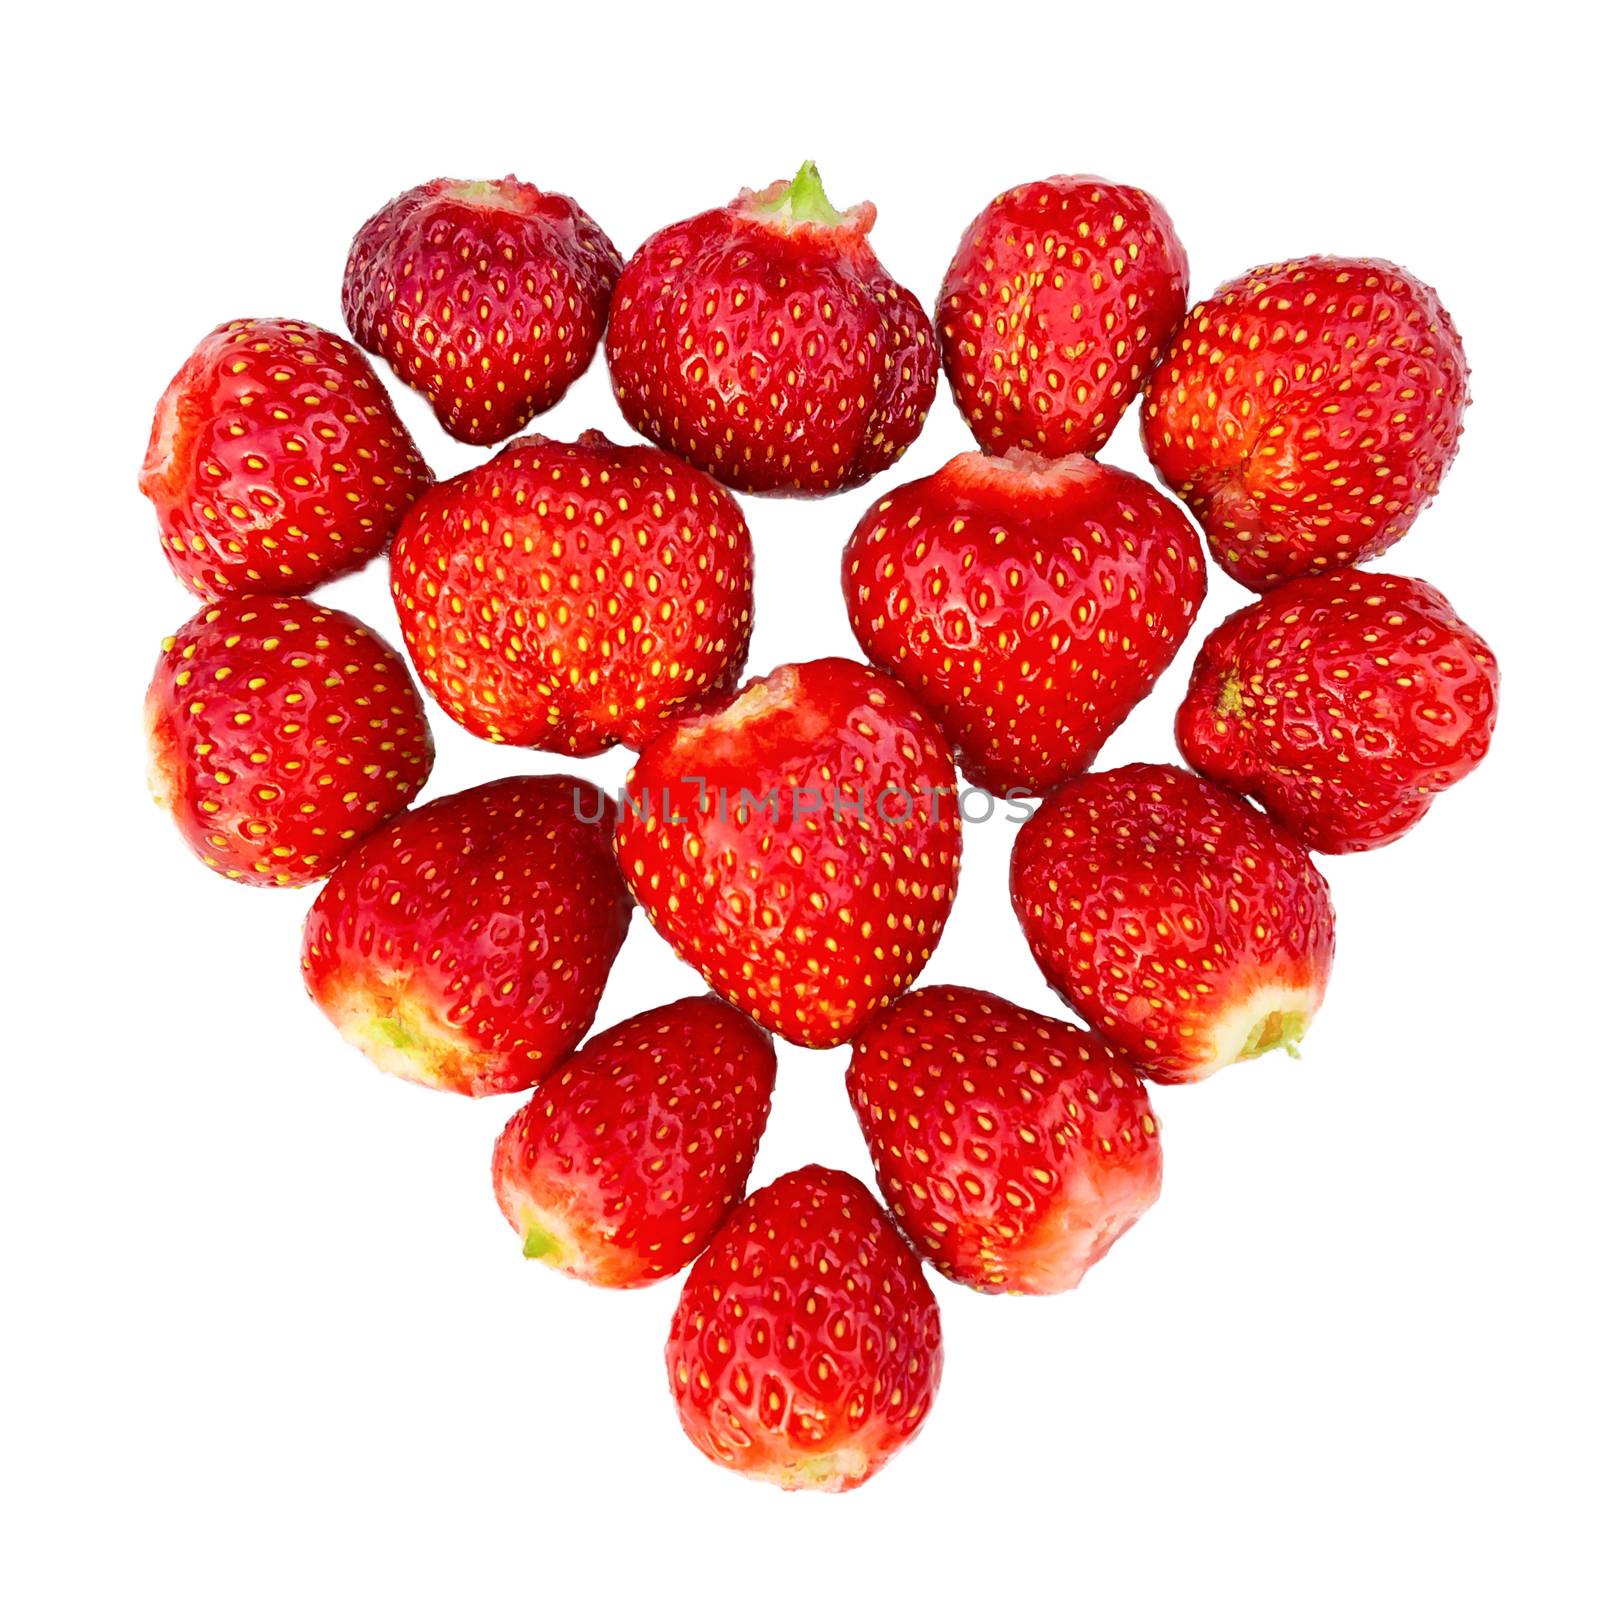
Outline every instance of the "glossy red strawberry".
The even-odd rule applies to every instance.
[[[611,807],[599,790],[575,777],[550,775],[507,778],[435,800],[379,831],[344,861],[314,902],[305,926],[301,967],[311,996],[345,1036],[385,1071],[437,1088],[474,1096],[525,1089],[544,1076],[577,1045],[592,1023],[607,977],[627,930],[631,904],[607,849]]]
[[[788,1489],[849,1490],[866,1481],[920,1431],[936,1393],[943,1363],[938,1308],[917,1260],[866,1188],[847,1173],[808,1165],[755,1192],[730,1214],[686,1279],[667,1342],[666,1364],[681,1423],[691,1440],[711,1461]]]
[[[887,274],[867,240],[877,212],[868,202],[840,214],[828,202],[813,164],[807,162],[791,184],[779,183],[657,232],[634,255],[618,281],[606,349],[617,401],[632,427],[740,490],[817,496],[859,484],[893,463],[921,431],[936,389],[938,360],[931,325],[916,298]]]
[[[610,239],[573,199],[509,177],[473,183],[440,178],[407,191],[384,205],[356,234],[346,263],[342,299],[345,319],[360,345],[388,360],[398,377],[427,398],[444,430],[463,442],[490,445],[509,438],[558,401],[592,361],[604,331],[611,295],[622,261]]]
[[[1070,1289],[1159,1196],[1162,1166],[1158,1129],[1144,1086],[1129,1061],[1094,1035],[971,987],[931,987],[912,991],[873,1018],[855,1039],[846,1081],[886,1202],[916,1248],[950,1279],[984,1291],[1044,1294]]]
[[[304,598],[266,595],[218,600],[166,639],[145,702],[151,789],[195,854],[211,869],[239,882],[294,887],[325,877],[355,843],[408,804],[428,778],[434,751],[421,700],[396,652],[351,615]]]
[[[1158,1082],[1193,1082],[1232,1062],[1299,1041],[1322,1001],[1334,952],[1334,915],[1326,884],[1302,847],[1275,823],[1234,795],[1176,767],[1136,764],[1076,778],[1048,797],[1019,832],[1011,860],[1013,905],[1043,974],[1085,1020]]]
[[[1367,850],[1391,842],[1420,821],[1438,794],[1471,772],[1486,755],[1496,716],[1499,673],[1495,657],[1483,639],[1463,622],[1438,590],[1416,579],[1353,569],[1287,583],[1226,620],[1203,644],[1176,724],[1184,757],[1205,776],[1255,798],[1308,848],[1333,853]]]
[[[278,319],[243,319],[221,325],[202,340],[160,398],[140,478],[140,488],[157,510],[165,556],[181,583],[209,600],[230,593],[300,593],[362,566],[383,548],[409,506],[433,479],[370,364],[354,345],[312,324]]]
[[[1002,457],[960,455],[933,476],[894,488],[863,516],[843,555],[844,588],[852,627],[867,657],[902,680],[928,706],[951,741],[967,777],[993,791],[1038,792],[1082,771],[1172,660],[1194,620],[1207,587],[1202,545],[1180,508],[1136,477],[1079,455],[1056,462],[1017,451]]]
[[[1468,395],[1468,368],[1456,328],[1431,288],[1387,261],[1318,256],[1257,269],[1226,284],[1190,310],[1151,386],[1143,411],[1144,445],[1161,476],[1193,509],[1223,570],[1257,593],[1300,575],[1343,567],[1377,556],[1403,535],[1434,494],[1457,449]]]
[[[391,586],[406,644],[424,684],[452,717],[481,738],[586,756],[619,742],[638,747],[666,722],[736,681],[745,661],[751,625],[752,546],[747,526],[734,498],[697,470],[654,448],[618,446],[591,430],[571,445],[531,435],[429,493],[406,519],[391,553]]]
[[[743,1192],[769,1112],[777,1060],[770,1038],[739,1011],[708,995],[657,1006],[598,1035],[558,1067],[506,1126],[494,1149],[493,1180],[501,1210],[523,1240],[523,1254],[575,1277],[609,1287],[635,1287],[675,1274],[697,1255]]]
[[[998,453],[1019,447],[1053,457],[1099,451],[1143,385],[1185,313],[1189,262],[1169,216],[1156,200],[1140,189],[1089,176],[1059,176],[1018,186],[994,199],[967,228],[946,274],[936,315],[944,364],[956,402],[982,449]]]
[[[783,668],[751,683],[725,710],[682,721],[646,747],[629,779],[615,843],[624,876],[658,932],[724,997],[785,1039],[817,1048],[842,1043],[916,978],[940,938],[955,890],[961,844],[954,768],[943,736],[899,683],[852,661],[826,659]]]

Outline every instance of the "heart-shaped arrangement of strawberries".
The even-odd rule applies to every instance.
[[[1187,255],[1163,206],[1135,187],[1057,176],[1001,194],[963,233],[931,319],[871,248],[872,205],[835,210],[809,162],[796,177],[660,230],[627,263],[577,202],[519,181],[432,181],[389,202],[356,232],[342,298],[354,340],[425,397],[451,436],[499,453],[437,484],[361,347],[303,321],[242,319],[206,333],[158,403],[141,479],[175,575],[204,605],[165,642],[146,699],[153,788],[195,856],[240,884],[321,887],[306,919],[301,965],[310,995],[344,1036],[387,1072],[464,1095],[528,1092],[492,1152],[495,1195],[527,1258],[612,1289],[688,1272],[666,1342],[666,1374],[685,1432],[711,1460],[789,1488],[851,1489],[923,1428],[942,1372],[939,1312],[922,1264],[978,1291],[1044,1294],[1070,1289],[1160,1195],[1162,1147],[1145,1080],[1183,1084],[1305,1037],[1330,979],[1335,913],[1310,852],[1362,852],[1394,841],[1485,757],[1497,710],[1495,656],[1431,585],[1360,567],[1408,531],[1455,455],[1468,391],[1462,344],[1432,289],[1387,261],[1311,256],[1253,270],[1189,307]],[[753,624],[753,541],[735,492],[827,496],[891,468],[925,425],[941,364],[980,449],[876,499],[842,550],[843,603],[868,664],[827,657],[744,677]],[[914,987],[950,916],[962,859],[959,777],[1034,808],[1012,851],[1011,901],[1039,967],[1082,1026],[968,987]],[[746,1194],[778,1067],[772,1034],[801,1047],[851,1046],[846,1080],[880,1192],[814,1165]],[[1218,568],[1260,595],[1204,640],[1177,722],[1178,765],[1090,770],[1103,744],[1176,657],[1207,593],[1203,535]],[[434,760],[423,694],[475,736],[584,759],[621,743],[639,754],[622,797],[574,775],[515,776],[416,805]],[[704,985],[586,1040],[635,904]],[[649,444],[517,435],[585,370],[603,343],[620,411]],[[307,596],[387,550],[402,657],[364,624]],[[1136,402],[1150,463],[1176,497],[1093,458]]]

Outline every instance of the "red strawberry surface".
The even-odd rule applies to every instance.
[[[647,746],[630,776],[616,835],[616,853],[627,881],[658,932],[721,994],[764,1026],[796,1043],[822,1048],[843,1042],[914,980],[938,943],[954,896],[960,855],[960,827],[952,760],[942,734],[896,681],[853,662],[832,658],[785,667],[750,683],[729,707],[682,721]]]
[[[442,798],[411,812],[370,838],[344,861],[314,902],[305,925],[301,967],[311,996],[345,1036],[384,1070],[435,1088],[476,1096],[525,1089],[544,1076],[577,1045],[592,1023],[608,974],[627,930],[631,904],[607,848],[610,806],[600,791],[577,777],[550,775],[506,778]]]
[[[818,495],[857,485],[893,463],[921,431],[936,390],[938,359],[931,323],[914,295],[887,274],[867,240],[877,212],[866,202],[842,214],[829,204],[813,165],[806,163],[792,183],[779,183],[657,232],[623,269],[614,300],[606,351],[617,400],[631,426],[735,488],[753,492]]]
[[[1353,569],[1288,582],[1229,618],[1204,641],[1177,719],[1177,738],[1185,759],[1203,775],[1253,797],[1308,848],[1334,854],[1366,850],[1394,841],[1422,819],[1438,794],[1474,770],[1486,755],[1496,716],[1499,674],[1496,659],[1484,640],[1463,622],[1440,591],[1416,579]]]
[[[916,1258],[867,1189],[854,1176],[809,1165],[755,1192],[729,1215],[685,1281],[666,1346],[666,1365],[681,1423],[692,1442],[712,1461],[787,1489],[849,1490],[866,1481],[920,1431],[936,1393],[943,1364],[938,1307]]]
[[[384,205],[356,234],[346,263],[342,299],[345,319],[360,345],[388,360],[397,376],[428,399],[441,426],[455,439],[488,446],[507,439],[557,402],[592,361],[604,331],[612,291],[623,262],[608,236],[573,199],[509,177],[473,183],[440,178],[407,191]]]
[[[914,1246],[950,1279],[984,1291],[1044,1294],[1070,1289],[1159,1196],[1162,1166],[1158,1127],[1145,1089],[1131,1062],[1094,1035],[980,990],[963,987],[932,987],[912,991],[873,1018],[855,1039],[846,1081],[885,1200]]]
[[[152,793],[173,818],[185,841],[204,864],[236,882],[294,887],[325,877],[358,841],[407,805],[427,780],[434,755],[423,705],[399,655],[353,616],[302,597],[265,595],[223,599],[205,608],[165,641],[144,702]]]
[[[1001,457],[960,455],[933,476],[895,487],[863,516],[844,552],[843,581],[851,625],[867,657],[902,680],[928,706],[951,741],[967,778],[993,791],[1038,792],[1082,771],[1174,658],[1207,591],[1201,540],[1178,506],[1134,476],[1078,455],[1055,462],[1017,450]]]
[[[1431,288],[1387,261],[1317,255],[1254,270],[1224,285],[1190,310],[1151,386],[1143,410],[1144,447],[1164,480],[1191,506],[1222,569],[1258,594],[1291,578],[1351,565],[1382,553],[1406,532],[1437,489],[1456,452],[1468,398],[1468,368],[1456,328]]]
[[[408,515],[391,552],[391,585],[404,638],[422,681],[451,717],[482,738],[587,756],[621,742],[637,748],[667,721],[735,682],[744,664],[751,627],[752,545],[736,500],[703,473],[653,447],[616,445],[592,429],[571,445],[533,436],[510,443],[494,459],[436,487]]]
[[[1059,176],[1021,185],[997,197],[969,225],[946,274],[936,314],[944,365],[956,401],[981,448],[998,454],[1018,447],[1053,457],[1101,449],[1161,356],[1185,312],[1189,262],[1169,216],[1157,200],[1140,189],[1089,176]]]
[[[1333,956],[1334,916],[1327,886],[1303,848],[1274,822],[1231,793],[1176,767],[1136,764],[1077,778],[1051,794],[1018,833],[1010,869],[1013,905],[1041,971],[1085,1021],[1159,1082],[1195,1081],[1232,1062],[1298,1042],[1323,998]]]
[[[743,1192],[769,1112],[777,1059],[769,1036],[736,1009],[708,995],[657,1006],[598,1035],[551,1073],[534,1097],[511,1118],[494,1148],[493,1181],[501,1210],[522,1239],[524,1255],[591,1283],[632,1288],[675,1274],[697,1255]]]
[[[382,550],[408,507],[433,480],[369,361],[348,341],[308,323],[275,319],[240,319],[217,327],[202,340],[169,385],[157,406],[139,486],[156,508],[166,558],[182,584],[209,600],[231,593],[300,593],[360,567]]]

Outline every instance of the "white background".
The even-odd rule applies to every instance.
[[[711,7],[683,3],[559,24],[535,6],[124,8],[102,18],[55,11],[8,52],[5,335],[8,991],[0,1161],[4,1236],[0,1584],[11,1596],[625,1593],[686,1580],[697,1593],[1593,1594],[1594,1564],[1577,1524],[1594,1507],[1595,1325],[1593,234],[1588,49],[1547,9],[1348,7],[1017,8]],[[838,205],[874,198],[882,260],[930,305],[961,228],[996,191],[1059,170],[1144,184],[1168,205],[1190,252],[1196,295],[1255,263],[1318,250],[1389,255],[1438,286],[1466,339],[1476,403],[1441,498],[1382,566],[1435,581],[1501,654],[1503,719],[1488,763],[1399,846],[1326,864],[1340,918],[1334,982],[1299,1063],[1277,1056],[1157,1096],[1168,1157],[1163,1199],[1071,1296],[995,1301],[937,1281],[948,1343],[944,1387],[919,1442],[855,1495],[786,1497],[706,1464],[678,1433],[659,1354],[678,1285],[608,1295],[524,1263],[489,1191],[488,1149],[513,1100],[470,1103],[387,1080],[341,1043],[300,991],[297,929],[312,894],[241,889],[199,868],[145,796],[139,706],[160,638],[189,614],[134,483],[155,398],[201,333],[231,315],[298,315],[338,328],[341,265],[352,230],[392,193],[432,177],[517,175],[577,195],[628,254],[654,229],[813,158]],[[745,501],[757,544],[755,668],[853,647],[837,588],[837,554],[874,488],[817,504]],[[953,923],[926,974],[1055,1010],[1006,903],[1007,824],[971,828]],[[870,1173],[840,1081],[846,1056],[787,1048],[757,1182],[811,1159]],[[1173,759],[1169,723],[1201,633],[1250,597],[1217,573],[1191,645],[1103,759]],[[602,1024],[697,987],[639,916],[612,978]],[[553,761],[476,743],[438,714],[434,794]],[[943,384],[926,432],[883,484],[930,472],[969,442]],[[626,434],[598,364],[541,427]],[[398,388],[398,406],[441,475],[478,460]],[[324,592],[396,638],[381,564]],[[1144,471],[1131,416],[1106,457]],[[626,753],[589,764],[615,783]]]

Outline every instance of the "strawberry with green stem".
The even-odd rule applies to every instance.
[[[936,390],[938,359],[931,324],[914,296],[886,272],[867,239],[877,211],[867,202],[840,213],[827,199],[814,165],[806,162],[795,177],[663,229],[646,241],[622,272],[613,301],[607,352],[616,399],[632,427],[734,488],[757,493],[820,495],[855,486],[893,463],[920,433]]]

